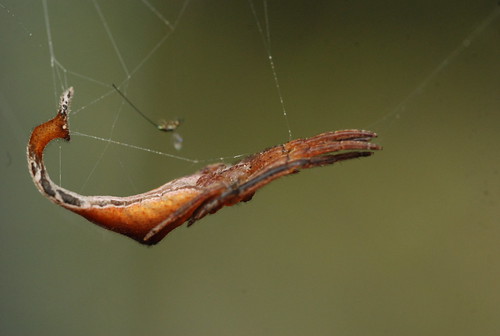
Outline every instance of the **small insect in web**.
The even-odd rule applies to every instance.
[[[172,144],[176,150],[182,150],[183,139],[180,134],[176,132],[177,128],[181,125],[183,119],[166,120],[162,120],[158,123],[156,123],[146,115],[129,100],[118,88],[114,83],[112,86],[116,91],[136,112],[157,129],[163,132],[172,132]]]
[[[368,142],[377,136],[374,132],[352,129],[322,133],[309,138],[292,140],[284,144],[272,147],[247,157],[232,165],[223,163],[210,165],[191,175],[175,179],[157,188],[144,193],[125,197],[103,196],[85,196],[66,189],[54,183],[48,175],[43,158],[43,153],[47,144],[58,137],[70,141],[70,132],[68,123],[70,102],[73,96],[73,88],[68,88],[61,97],[59,110],[54,118],[34,128],[27,147],[27,157],[30,174],[35,185],[43,195],[56,204],[80,215],[92,222],[107,229],[127,236],[145,245],[155,245],[170,232],[187,221],[189,225],[209,214],[213,214],[225,206],[231,206],[240,202],[250,201],[257,190],[280,177],[296,173],[303,169],[324,166],[351,159],[371,156],[375,150],[380,150],[381,146]]]

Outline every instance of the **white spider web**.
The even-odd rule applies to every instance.
[[[116,36],[125,34],[113,27],[108,16],[112,15],[104,9],[99,1],[95,0],[92,5],[106,39],[115,56],[115,65],[121,69],[122,75],[118,77],[117,84],[122,87],[126,95],[128,86],[136,80],[137,75],[160,50],[169,50],[167,43],[171,37],[176,32],[185,12],[189,5],[189,0],[178,3],[176,8],[164,15],[151,3],[146,0],[141,1],[143,15],[149,15],[143,12],[149,11],[150,19],[157,20],[161,27],[157,28],[157,37],[152,39],[149,48],[140,49],[132,62]],[[88,101],[73,109],[73,117],[85,112],[116,93],[110,86],[111,81],[94,75],[90,76],[83,71],[77,70],[79,66],[68,67],[53,46],[63,44],[53,37],[54,26],[48,2],[44,0],[43,6],[51,68],[55,99],[66,88],[77,79],[100,88],[102,93],[92,97]],[[108,151],[110,145],[115,145],[130,149],[142,151],[149,153],[195,164],[237,159],[247,154],[232,154],[228,156],[201,159],[182,156],[178,153],[167,153],[168,148],[158,150],[114,139],[118,121],[124,109],[128,109],[128,113],[132,112],[129,106],[124,106],[122,101],[109,127],[109,132],[107,136],[99,136],[86,132],[82,132],[73,129],[72,134],[80,137],[84,137],[103,142],[104,146],[80,189],[84,189]],[[275,65],[271,50],[271,39],[266,0],[257,6],[249,0],[248,7],[255,21],[255,26],[262,39],[263,45],[269,64],[270,71],[276,90],[288,136],[290,140],[292,135]],[[141,29],[137,29],[137,33],[141,33]],[[59,167],[62,174],[63,169]],[[172,18],[167,19],[167,15]]]
[[[153,84],[143,84],[152,78],[162,87],[167,82],[169,88],[180,86],[175,79],[152,77],[146,78],[145,73],[151,73],[164,54],[172,57],[164,61],[169,69],[167,76],[182,72],[175,68],[182,52],[183,34],[191,29],[192,21],[184,24],[185,17],[198,9],[189,0],[176,2],[163,6],[145,0],[126,3],[124,7],[134,7],[116,16],[114,4],[93,0],[77,10],[86,10],[93,21],[81,26],[73,26],[71,18],[75,14],[71,4],[57,4],[43,0],[43,20],[46,32],[46,44],[49,54],[49,67],[52,78],[53,94],[55,103],[62,91],[70,85],[75,87],[76,95],[72,115],[72,133],[76,142],[85,143],[96,141],[101,143],[100,149],[94,151],[93,164],[87,164],[88,171],[75,187],[83,193],[87,185],[101,169],[102,162],[109,159],[118,163],[113,171],[123,170],[127,180],[133,181],[132,172],[127,172],[127,167],[132,165],[126,152],[114,158],[112,153],[118,151],[116,146],[169,158],[167,165],[177,165],[176,161],[194,164],[184,170],[214,161],[236,159],[261,147],[255,147],[241,155],[237,149],[230,152],[225,150],[213,151],[209,156],[191,151],[196,144],[190,141],[193,137],[187,137],[189,147],[180,152],[172,151],[172,146],[166,144],[170,136],[156,132],[138,117],[132,109],[121,100],[110,85],[115,82],[131,100],[154,119],[180,117],[170,112],[179,113],[181,118],[186,117],[186,123],[179,128],[181,133],[189,132],[198,117],[187,112],[172,95],[160,105],[154,105],[154,110],[140,99],[148,99],[151,89],[158,91]],[[268,98],[276,100],[275,109],[265,112],[266,118],[273,118],[272,130],[284,129],[289,137],[277,136],[271,145],[291,139],[293,129],[288,114],[287,92],[283,93],[277,64],[272,49],[273,37],[273,18],[270,14],[268,1],[250,1],[237,8],[246,6],[248,33],[246,38],[254,39],[252,46],[261,59],[260,69],[263,73],[259,80],[267,85]],[[494,9],[451,47],[427,69],[427,73],[419,79],[409,91],[402,93],[394,106],[386,105],[387,109],[361,121],[359,125],[349,125],[349,127],[384,129],[404,114],[408,106],[458,57],[462,55],[467,48],[498,16],[498,9]],[[60,184],[70,173],[63,168],[68,165],[65,161],[76,162],[77,150],[66,148],[63,143],[59,158]],[[144,136],[150,136],[155,145],[148,144],[129,134],[137,131],[121,125],[125,120],[134,120]],[[226,115],[225,119],[235,118],[242,119],[238,127],[245,128],[245,112],[223,111]],[[205,137],[221,132],[215,122],[206,133]],[[88,116],[92,126],[83,126],[80,120]],[[31,34],[22,21],[18,21],[26,34]],[[247,137],[252,133],[248,129],[241,133]],[[85,54],[83,61],[77,54]],[[87,138],[87,142],[82,142],[81,137]],[[275,89],[269,89],[270,81]],[[235,128],[234,122],[228,127]],[[334,127],[319,130],[326,131]]]

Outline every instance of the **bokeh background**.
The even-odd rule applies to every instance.
[[[46,16],[41,1],[3,0],[0,7],[0,174],[2,182],[0,210],[0,335],[496,335],[500,334],[500,151],[496,142],[500,127],[500,14],[497,1],[297,1],[268,1],[267,8],[272,55],[294,138],[331,130],[356,127],[377,131],[384,150],[370,158],[308,171],[275,182],[257,193],[252,202],[228,208],[193,225],[176,229],[157,246],[148,248],[96,226],[50,203],[37,192],[26,169],[25,148],[31,128],[53,116],[62,86],[73,85],[76,91],[70,127],[76,131],[194,159],[207,160],[257,151],[287,141],[288,135],[266,50],[248,1],[150,1],[157,12],[176,26],[172,33],[142,1],[47,1]],[[70,143],[51,144],[46,159],[53,179],[82,194],[127,195],[144,191],[196,170],[208,162],[194,164],[75,135]],[[181,117],[185,122],[179,130],[185,140],[180,153],[172,148],[170,136],[156,131],[110,91],[110,84],[125,81],[128,97],[154,120]],[[56,71],[51,66],[46,27],[48,22],[55,58],[67,71]],[[266,24],[263,2],[253,3],[262,27]],[[122,59],[118,57],[102,23],[107,25]],[[133,74],[128,79],[122,64]]]

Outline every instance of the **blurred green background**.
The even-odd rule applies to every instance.
[[[384,150],[370,158],[305,172],[278,181],[258,192],[252,202],[226,209],[193,225],[175,230],[158,245],[150,249],[98,227],[48,202],[34,187],[26,168],[25,147],[31,129],[55,114],[58,96],[67,84],[76,87],[71,122],[72,130],[194,159],[206,160],[257,151],[288,140],[287,129],[264,45],[248,1],[150,1],[152,6],[175,26],[172,33],[142,1],[97,1],[101,15],[91,1],[47,1],[48,22],[41,1],[3,0],[0,7],[0,174],[2,181],[0,211],[0,334],[5,335],[472,335],[500,335],[500,152],[495,142],[500,129],[500,12],[496,1],[291,1],[269,1],[267,9],[272,51],[293,136],[300,137],[343,128],[363,128],[377,131]],[[81,194],[124,195],[142,192],[179,176],[190,174],[207,163],[194,164],[75,135],[70,143],[51,144],[46,153],[52,179]],[[185,141],[181,152],[172,148],[170,136],[156,131],[105,86],[126,80],[128,97],[154,120],[182,117],[185,121],[179,130]],[[55,58],[67,71],[52,71],[45,23],[49,22]],[[265,25],[263,2],[254,3],[261,25]],[[121,55],[120,59],[106,33],[101,14]]]

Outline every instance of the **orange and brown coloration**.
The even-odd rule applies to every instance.
[[[43,151],[47,144],[54,139],[61,138],[69,141],[70,137],[68,120],[70,102],[74,92],[71,87],[62,94],[58,114],[51,120],[38,126],[33,130],[27,149],[29,169],[34,182],[41,193],[55,203],[109,230],[123,234],[143,244],[150,245],[156,244],[171,231],[187,221],[189,225],[205,216],[216,212],[223,207],[250,200],[256,191],[277,178],[297,172],[302,169],[332,164],[336,162],[373,155],[373,150],[380,150],[380,146],[367,142],[377,136],[374,132],[358,130],[347,130],[323,133],[310,138],[294,140],[284,144],[270,148],[241,160],[233,165],[221,164],[210,165],[191,175],[173,180],[156,189],[137,195],[125,197],[101,196],[84,196],[63,188],[52,181],[47,173],[43,160]]]

